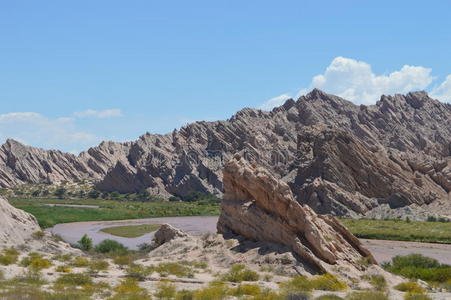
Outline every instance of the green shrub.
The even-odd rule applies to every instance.
[[[245,269],[245,266],[240,264],[236,264],[231,267],[231,269],[228,273],[223,276],[222,280],[232,282],[252,281],[256,281],[260,278],[259,277],[258,273],[255,272],[247,269]]]
[[[194,293],[194,299],[199,300],[221,300],[226,298],[228,293],[228,291],[227,287],[224,283],[220,282],[211,282],[208,286],[202,289],[196,290]]]
[[[51,263],[48,259],[40,258],[36,258],[32,259],[29,266],[28,266],[31,270],[36,271],[38,271],[49,268],[53,265]]]
[[[152,269],[144,267],[144,266],[137,264],[131,264],[126,271],[128,276],[133,277],[140,279],[142,279],[151,274],[152,270]]]
[[[146,299],[150,299],[146,289],[142,288],[138,285],[138,281],[136,279],[128,278],[124,280],[119,284],[119,285],[114,288],[115,293],[117,294],[111,300],[134,299],[142,300]]]
[[[66,285],[76,286],[91,285],[93,284],[91,277],[85,274],[77,273],[73,273],[75,274],[64,274],[59,277],[56,281],[57,284]]]
[[[157,284],[156,291],[154,295],[159,299],[165,300],[167,299],[171,299],[175,298],[176,294],[176,289],[175,285],[167,282],[162,281]]]
[[[5,266],[10,265],[17,263],[19,252],[16,250],[12,248],[7,248],[3,250],[3,254],[0,254],[0,264]]]
[[[180,290],[182,291],[178,291],[175,298],[177,300],[194,300],[194,298],[195,292],[190,290]]]
[[[130,255],[121,255],[113,258],[113,262],[118,265],[123,266],[129,265],[134,261],[134,257]]]
[[[445,282],[451,278],[451,266],[443,264],[441,264],[435,259],[423,256],[419,254],[413,254],[405,256],[397,256],[393,258],[391,263],[387,263],[382,266],[389,271],[402,276],[412,279],[419,279],[427,281],[437,282],[441,283]]]
[[[345,290],[348,288],[347,284],[330,274],[323,274],[325,275],[316,276],[310,281],[311,287],[316,290],[335,291],[340,291]]]
[[[380,291],[385,289],[387,285],[387,283],[385,277],[381,275],[374,275],[367,277],[362,277],[367,280],[368,280],[370,284],[371,284],[376,288],[374,289],[380,290]]]
[[[71,273],[72,271],[72,270],[69,266],[63,265],[58,266],[55,270],[56,272],[65,273]]]
[[[317,300],[341,300],[345,299],[341,297],[336,295],[330,294],[326,294],[328,295],[323,295],[316,298],[314,299]]]
[[[174,275],[178,277],[186,277],[191,278],[195,275],[194,274],[193,270],[188,266],[177,263],[160,263],[159,265],[152,267],[148,268],[152,272],[156,272],[160,274],[160,276],[165,277],[170,275]]]
[[[73,262],[72,264],[73,266],[82,268],[83,267],[88,267],[90,264],[90,260],[84,257],[76,257]]]
[[[354,292],[347,295],[345,299],[348,300],[387,300],[389,299],[386,293],[385,292],[377,291],[357,291],[359,292]]]
[[[9,282],[13,283],[17,283],[33,285],[43,285],[47,283],[45,279],[43,279],[42,274],[39,272],[28,270],[28,271],[21,275],[15,277]]]
[[[404,292],[415,293],[424,293],[427,291],[417,283],[415,282],[403,282],[405,283],[401,283],[395,286],[394,289]]]
[[[95,250],[100,253],[107,254],[124,254],[128,252],[128,249],[122,244],[116,241],[108,239],[104,240],[95,247]]]
[[[260,295],[262,291],[261,290],[260,286],[255,284],[240,284],[239,286],[235,288],[230,290],[229,294],[236,297],[240,297],[245,295],[254,296]]]
[[[107,261],[103,260],[94,260],[90,262],[89,266],[89,270],[94,273],[96,273],[102,271],[108,270],[109,266],[109,264]]]
[[[291,280],[284,282],[281,283],[280,286],[282,292],[287,295],[289,294],[301,292],[309,292],[313,289],[311,284],[307,277],[305,276],[300,275],[293,277]]]
[[[89,238],[87,234],[84,234],[82,238],[77,242],[80,247],[81,250],[88,251],[92,249],[93,247],[93,242],[91,238]]]
[[[406,293],[404,297],[405,300],[433,300],[429,296],[425,294],[411,293]]]

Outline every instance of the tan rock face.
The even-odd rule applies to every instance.
[[[236,154],[226,165],[223,172],[224,188],[225,192],[218,224],[218,232],[225,234],[231,233],[241,235],[250,240],[270,242],[290,247],[301,259],[320,271],[328,271],[332,265],[350,265],[356,268],[361,268],[358,261],[366,256],[370,261],[374,261],[370,253],[362,247],[359,241],[333,217],[317,215],[309,208],[298,203],[294,198],[288,185],[282,181],[277,179],[265,169],[256,167]]]
[[[30,239],[33,233],[40,230],[40,228],[35,217],[21,210],[15,208],[9,204],[7,200],[0,198],[0,248],[8,247],[12,247],[24,244],[27,239]]]
[[[155,246],[159,246],[172,240],[179,238],[185,238],[189,237],[189,235],[183,231],[178,229],[174,227],[169,224],[163,224],[155,233],[153,240],[153,242]]]

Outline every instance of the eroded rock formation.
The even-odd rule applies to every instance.
[[[174,227],[169,224],[162,224],[159,229],[155,232],[153,240],[153,244],[156,246],[159,246],[175,239],[181,238],[185,238],[189,237],[189,235],[183,231]]]
[[[219,233],[228,234],[237,234],[254,241],[262,241],[275,243],[290,247],[304,261],[321,271],[328,271],[332,265],[351,265],[356,268],[362,268],[358,261],[365,257],[371,261],[375,262],[369,251],[362,247],[359,241],[333,217],[314,213],[309,207],[302,205],[295,200],[289,187],[285,182],[277,179],[266,170],[248,162],[237,153],[226,165],[223,172],[224,195],[217,227]]]
[[[40,228],[35,217],[21,210],[17,209],[10,205],[8,201],[0,197],[0,249],[6,247],[12,247],[17,246],[23,244],[27,240],[31,238],[33,233],[40,230]]]

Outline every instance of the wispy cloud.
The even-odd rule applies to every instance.
[[[336,57],[326,69],[324,73],[317,75],[313,77],[309,86],[299,91],[295,96],[299,97],[314,88],[318,88],[330,93],[340,96],[357,104],[373,104],[379,99],[382,94],[406,93],[410,91],[427,89],[436,78],[432,76],[432,69],[420,66],[416,66],[404,65],[400,70],[394,71],[388,74],[375,74],[372,69],[370,64],[350,58],[340,57]],[[443,101],[451,101],[451,74],[443,83],[432,89],[431,96]],[[259,108],[269,110],[283,103],[284,99],[291,96],[288,94],[284,94],[265,101]]]
[[[53,119],[35,112],[11,112],[13,113],[0,114],[0,139],[2,142],[9,138],[13,138],[23,143],[34,146],[57,149],[77,149],[73,151],[80,151],[101,141],[101,138],[95,135],[77,128],[73,118],[61,118]]]
[[[74,116],[78,118],[100,118],[100,119],[104,118],[108,118],[119,117],[123,116],[122,111],[119,109],[113,109],[97,110],[90,109],[86,110],[77,112],[74,113]]]

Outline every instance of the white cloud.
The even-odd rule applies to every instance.
[[[88,118],[86,117],[95,118],[104,118],[121,117],[122,113],[120,109],[114,109],[98,110],[88,109],[88,110],[77,112],[74,113],[74,116],[80,118]]]
[[[41,114],[34,112],[14,112],[12,113],[0,114],[0,141],[4,142],[7,138],[13,138],[25,144],[44,148],[63,149],[79,149],[73,151],[80,151],[101,141],[101,139],[93,134],[82,131],[75,127],[74,118],[65,118],[51,119]]]
[[[267,100],[263,104],[259,106],[259,109],[266,110],[270,110],[275,107],[278,106],[282,105],[283,103],[291,97],[289,94],[282,94],[280,95]]]
[[[406,93],[415,90],[422,90],[428,87],[434,79],[431,74],[431,69],[418,66],[414,66],[404,65],[399,71],[395,71],[387,75],[377,75],[373,73],[371,67],[368,63],[348,58],[340,57],[336,57],[327,68],[324,74],[313,77],[310,88],[318,88],[327,92],[340,96],[357,104],[373,104],[379,99],[382,94]]]
[[[431,97],[438,99],[445,102],[450,102],[451,104],[451,75],[448,75],[446,79],[439,85],[433,88],[431,92]]]
[[[404,93],[417,90],[426,90],[435,79],[431,74],[432,69],[419,66],[404,65],[400,70],[394,71],[388,74],[375,74],[372,69],[370,64],[365,62],[343,57],[336,57],[326,69],[324,73],[313,77],[308,88],[301,89],[295,94],[296,98],[307,93],[314,88],[318,88],[328,93],[334,94],[358,104],[373,104],[380,99],[381,94],[393,95],[391,94]],[[431,90],[431,96],[443,101],[451,101],[451,75],[449,75],[445,81]],[[290,95],[284,94],[268,100],[263,103],[259,108],[269,110],[283,103]]]

